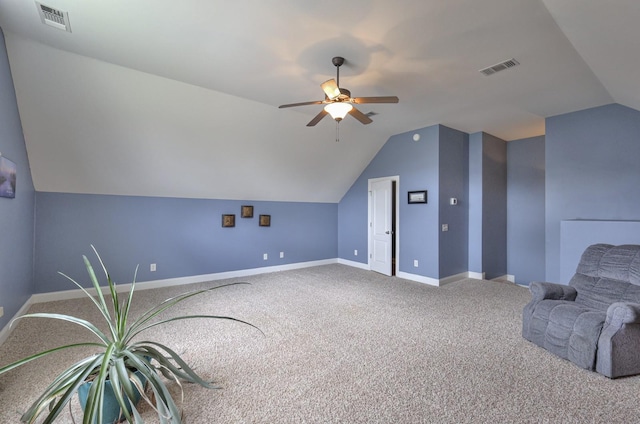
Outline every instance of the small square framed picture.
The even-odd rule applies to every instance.
[[[241,207],[241,217],[244,218],[253,218],[253,206],[248,205],[244,205],[242,206]]]
[[[235,227],[235,215],[233,214],[223,214],[222,217],[222,227]]]
[[[409,191],[408,194],[408,202],[409,204],[422,203],[427,203],[427,193],[426,189],[421,191]]]
[[[259,226],[269,227],[270,225],[270,215],[260,215],[259,218]]]

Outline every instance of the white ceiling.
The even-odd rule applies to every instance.
[[[34,182],[39,191],[230,199],[338,202],[389,136],[440,123],[469,133],[485,131],[508,141],[543,134],[545,117],[615,102],[640,110],[640,89],[636,76],[640,58],[640,4],[637,0],[594,2],[579,0],[363,0],[310,2],[297,0],[180,1],[158,0],[42,0],[44,4],[69,12],[71,34],[42,24],[33,0],[0,0],[0,26],[4,31]],[[398,95],[399,105],[360,105],[361,111],[378,113],[367,127],[348,116],[340,125],[340,143],[335,142],[336,123],[326,118],[313,128],[305,127],[321,106],[278,109],[281,104],[323,99],[320,83],[336,75],[330,58],[343,55],[347,61],[341,69],[341,86],[349,88],[354,96]],[[522,65],[486,78],[477,70],[515,57]]]

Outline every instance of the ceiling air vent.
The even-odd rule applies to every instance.
[[[71,32],[70,24],[69,23],[68,13],[36,2],[36,5],[42,22],[45,24],[55,28],[69,32]]]
[[[488,76],[496,73],[500,71],[508,69],[516,66],[520,64],[516,59],[513,58],[494,65],[480,70],[483,75]]]

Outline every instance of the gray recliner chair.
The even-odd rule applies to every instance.
[[[545,282],[531,282],[532,301],[524,307],[522,334],[524,338],[583,368],[597,372],[611,378],[640,374],[640,245],[613,246],[606,244],[596,244],[587,248],[583,254],[577,269],[568,286]]]

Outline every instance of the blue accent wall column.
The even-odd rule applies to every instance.
[[[527,285],[532,281],[545,281],[545,141],[545,136],[524,139],[507,142],[507,266],[508,274],[513,275],[517,284]]]
[[[468,199],[469,189],[469,134],[440,125],[439,148],[439,174],[440,190],[439,207],[440,225],[448,224],[448,232],[439,231],[439,274],[440,278],[459,274],[468,271],[468,249],[469,227]],[[456,198],[458,202],[457,206],[450,204],[450,198]]]
[[[560,282],[561,220],[606,220],[611,221],[640,220],[640,167],[637,162],[640,157],[640,112],[618,104],[604,106],[552,117],[546,119],[546,214],[545,218],[546,234],[546,280]],[[640,233],[636,242],[640,244]]]
[[[6,325],[33,293],[34,205],[35,199],[33,183],[22,128],[3,34],[0,29],[0,94],[0,151],[3,156],[16,164],[17,172],[15,199],[0,198],[0,306],[4,307],[4,315],[0,320],[0,329]]]
[[[507,274],[507,153],[506,142],[489,134],[483,133],[484,144],[483,170],[483,267],[486,279],[491,279]]]
[[[135,268],[139,264],[138,281],[146,281],[195,276],[337,258],[337,203],[268,202],[74,194],[37,192],[35,268],[36,293],[74,289],[73,285],[57,273],[61,271],[84,284],[88,282],[81,255],[94,256],[89,245],[94,244],[105,261],[114,280],[118,282],[131,282]],[[240,218],[241,205],[254,205],[254,218]],[[222,228],[222,214],[235,214],[235,227]],[[258,222],[260,214],[271,215],[271,227],[261,227]],[[157,263],[157,271],[150,272],[150,263]],[[280,258],[280,252],[284,252],[284,258]],[[266,252],[268,260],[262,259]]]
[[[486,133],[475,133],[470,135],[469,174],[469,197],[470,201],[469,214],[469,270],[473,272],[485,272],[485,278],[490,279],[502,276],[507,273],[507,218],[506,214],[507,204],[507,169],[506,165],[507,155],[506,144],[503,140]],[[481,271],[476,270],[481,263]]]

